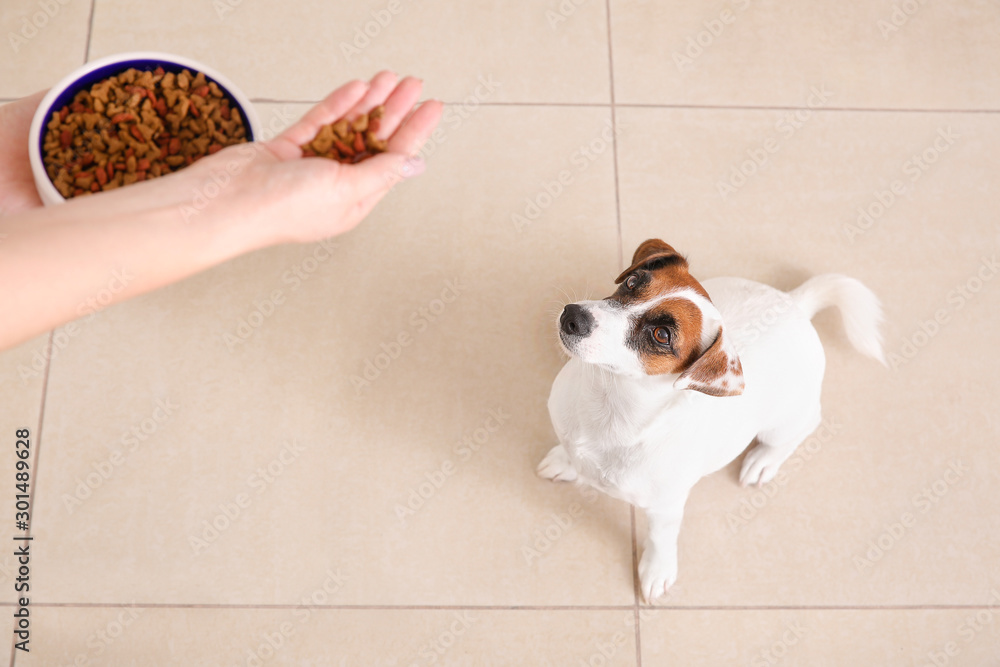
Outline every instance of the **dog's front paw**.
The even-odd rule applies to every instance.
[[[676,582],[678,567],[676,550],[660,550],[653,547],[647,547],[644,551],[638,569],[642,594],[647,603],[652,603],[658,598],[666,594],[670,587]]]
[[[742,486],[746,487],[752,485],[761,486],[770,482],[775,478],[781,465],[788,457],[789,451],[783,451],[760,442],[747,453],[742,464],[739,480]]]
[[[557,481],[575,481],[578,475],[565,449],[562,445],[557,445],[551,449],[537,468],[537,473],[541,478]]]

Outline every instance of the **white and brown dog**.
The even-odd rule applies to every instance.
[[[647,240],[636,249],[631,266],[617,278],[618,290],[608,299],[567,304],[558,321],[560,342],[572,358],[555,379],[547,407],[559,442],[538,466],[538,474],[546,479],[583,482],[645,510],[650,528],[638,570],[643,595],[649,602],[664,594],[677,577],[677,540],[685,502],[696,481],[733,461],[756,437],[757,443],[744,458],[739,479],[744,486],[772,481],[779,467],[820,422],[820,395],[825,366],[824,350],[810,319],[821,309],[834,305],[841,310],[848,338],[859,351],[884,363],[879,328],[881,309],[877,297],[856,279],[834,274],[816,276],[789,293],[746,279],[718,278],[699,283],[688,272],[688,261],[662,240]]]

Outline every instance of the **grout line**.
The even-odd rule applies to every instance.
[[[849,611],[854,612],[877,611],[941,611],[958,610],[997,609],[996,605],[987,604],[967,605],[880,605],[860,606],[838,605],[739,605],[723,606],[701,605],[674,605],[658,604],[656,605],[643,605],[642,609],[648,611],[793,611]]]
[[[692,104],[622,103],[614,101],[613,81],[611,103],[535,102],[480,102],[479,107],[536,107],[609,108],[651,109],[746,111],[807,111],[819,113],[830,112],[881,113],[908,113],[919,114],[942,113],[969,114],[995,114],[1000,113],[999,109],[899,108],[831,107],[813,108],[806,106],[726,105]],[[251,103],[294,104],[318,104],[320,100],[298,100],[267,98],[251,98]],[[447,106],[460,105],[465,103],[441,101]],[[0,99],[0,101],[13,101],[17,97],[10,100]]]
[[[326,605],[300,604],[204,604],[162,603],[55,603],[32,601],[32,607],[96,609],[134,608],[155,609],[265,610],[287,610],[303,609],[337,611],[366,611],[370,610],[405,611],[458,611],[467,610],[490,611],[636,611],[637,615],[641,611],[848,611],[852,612],[881,611],[930,611],[985,610],[996,609],[996,605],[986,604],[964,605],[883,605],[861,606],[835,605],[735,605],[726,606],[714,605],[492,605]],[[13,607],[15,603],[3,603],[0,607]]]
[[[736,110],[759,111],[807,111],[819,113],[824,112],[861,112],[884,113],[950,113],[991,114],[1000,113],[1000,109],[959,109],[937,108],[920,109],[910,108],[825,107],[791,106],[743,105],[680,104],[629,103],[620,103],[616,106],[627,108],[682,109],[705,110]]]
[[[624,267],[622,226],[621,217],[618,156],[617,147],[618,129],[617,125],[611,17],[610,0],[605,0],[608,53],[610,111],[612,134],[611,138],[614,182],[617,247],[617,256],[620,271]],[[633,579],[633,610],[635,653],[635,665],[641,667],[640,597],[640,585],[637,572],[638,567],[635,507],[630,504],[631,564]]]
[[[270,610],[292,610],[299,609],[343,611],[388,610],[411,611],[455,611],[468,610],[491,611],[629,611],[634,609],[634,605],[447,605],[328,605],[302,604],[215,604],[129,603],[66,603],[32,602],[32,607],[63,608],[134,608],[157,609]]]
[[[85,53],[84,64],[90,61],[90,50],[96,4],[96,0],[91,0],[90,12],[88,20],[88,31],[85,49]]]
[[[607,30],[610,104],[612,135],[611,139],[615,193],[615,200],[617,235],[617,248],[619,263],[619,271],[623,266],[623,246],[620,204],[617,144],[618,131],[616,117],[616,108],[613,55],[612,41],[610,0],[605,0]],[[633,513],[633,543],[634,541],[634,511]]]
[[[640,608],[637,603],[634,613],[635,639],[636,663],[637,667],[641,667],[642,656],[640,624]]]
[[[49,379],[52,363],[52,354],[54,343],[54,336],[55,328],[50,333],[46,349],[46,364],[40,400],[40,407],[37,426],[33,435],[35,443],[34,448],[32,483],[29,494],[29,506],[31,510],[28,520],[27,536],[33,536],[33,524],[35,513],[35,498],[39,479],[38,475],[40,456],[42,431],[47,401],[47,394]]]

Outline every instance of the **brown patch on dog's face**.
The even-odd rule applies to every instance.
[[[698,358],[701,344],[702,316],[700,309],[689,300],[681,298],[666,298],[636,318],[630,343],[636,351],[646,373],[650,375],[681,373],[690,367]]]
[[[633,257],[632,265],[617,278],[618,290],[605,300],[629,311],[632,332],[626,336],[626,345],[634,350],[645,373],[649,375],[680,374],[681,386],[715,396],[735,396],[743,392],[743,375],[739,359],[727,343],[721,325],[714,334],[713,342],[702,352],[702,332],[705,325],[702,309],[696,302],[700,297],[711,303],[707,290],[688,272],[688,261],[668,244],[658,239],[651,239],[640,244]],[[640,310],[647,301],[652,304],[644,310]],[[668,295],[680,291],[676,297]]]
[[[650,299],[676,289],[691,288],[707,299],[708,295],[700,283],[689,274],[687,260],[668,244],[658,239],[649,239],[641,244],[634,253],[632,265],[614,280],[620,287],[611,298],[626,303],[633,303]]]
[[[633,328],[628,343],[637,353],[646,373],[650,375],[681,373],[692,365],[700,352],[702,317],[700,309],[687,298],[666,298],[644,312],[635,314]],[[657,239],[651,239],[642,243],[634,254],[632,265],[617,278],[618,290],[606,299],[626,307],[647,302],[674,291],[689,289],[706,298],[707,293],[698,281],[689,274],[687,260],[666,243]]]

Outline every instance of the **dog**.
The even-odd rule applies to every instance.
[[[739,479],[743,486],[768,483],[796,448],[821,422],[820,394],[826,359],[822,345],[810,319],[829,305],[840,308],[848,338],[857,350],[885,365],[880,330],[882,308],[875,294],[854,278],[833,274],[815,276],[788,293],[750,280],[726,277],[699,282],[690,275],[688,261],[663,240],[649,239],[637,247],[630,266],[616,279],[617,291],[607,299],[567,304],[558,319],[558,336],[570,358],[553,382],[547,408],[558,440],[536,469],[543,479],[583,482],[646,511],[648,532],[638,569],[642,595],[648,603],[665,594],[678,578],[677,540],[687,496],[699,479],[728,465],[756,439],[743,461]]]

